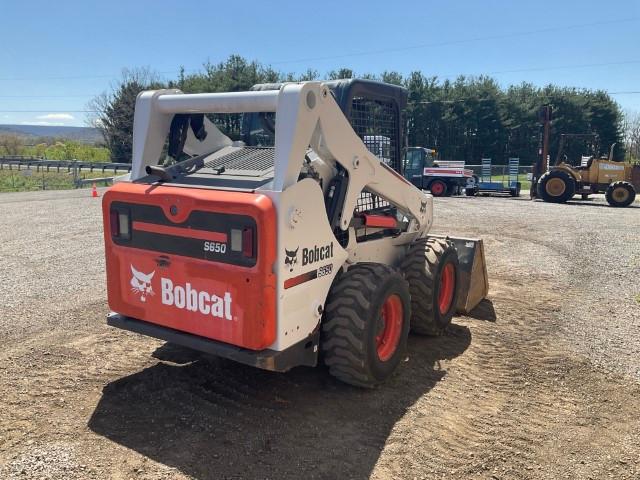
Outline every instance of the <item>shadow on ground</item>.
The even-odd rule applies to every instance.
[[[331,378],[324,368],[297,368],[286,374],[271,373],[220,359],[198,359],[182,365],[161,363],[107,385],[89,423],[91,430],[117,443],[198,479],[237,478],[367,478],[375,465],[393,426],[418,399],[433,388],[447,374],[440,366],[440,360],[455,358],[464,352],[471,342],[471,332],[464,326],[452,325],[445,336],[436,338],[410,336],[407,358],[395,376],[383,386],[373,390],[363,390],[344,385]],[[193,360],[189,353],[172,346],[162,347],[155,357],[168,359],[174,357],[180,362]]]
[[[479,320],[494,322],[496,321],[497,315],[493,304],[491,300],[485,298],[474,308],[470,312],[466,314],[466,316]]]
[[[589,207],[605,207],[614,210],[617,208],[613,207],[607,203],[597,202],[589,199],[587,200],[570,200],[565,203],[568,205],[574,206]],[[622,208],[640,208],[640,204],[635,202],[630,205]]]

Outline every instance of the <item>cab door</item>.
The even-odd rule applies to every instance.
[[[424,180],[423,172],[424,168],[425,153],[422,148],[409,147],[405,153],[404,164],[404,174],[405,178],[418,188],[422,189]]]

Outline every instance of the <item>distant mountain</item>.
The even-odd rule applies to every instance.
[[[0,124],[0,134],[13,134],[34,139],[38,137],[47,137],[67,139],[91,144],[97,142],[101,142],[103,138],[99,130],[95,128],[87,127],[55,126],[29,125],[4,125]]]

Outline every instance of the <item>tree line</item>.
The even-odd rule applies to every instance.
[[[409,93],[405,122],[408,145],[436,148],[438,159],[463,160],[469,164],[478,163],[481,158],[492,158],[495,163],[504,163],[509,157],[519,157],[522,164],[530,164],[537,158],[541,131],[538,116],[539,108],[547,103],[553,106],[554,114],[551,130],[551,159],[555,156],[560,133],[592,133],[597,135],[597,142],[586,145],[569,145],[567,153],[571,161],[583,154],[606,154],[615,142],[614,159],[624,160],[625,152],[623,139],[625,118],[618,105],[605,91],[580,89],[551,85],[540,87],[527,83],[502,88],[495,79],[486,76],[474,77],[461,76],[454,80],[441,79],[415,71],[406,76],[394,71],[386,71],[379,74],[364,73],[357,76],[405,86]],[[143,89],[177,88],[186,93],[233,91],[247,90],[256,83],[347,78],[356,78],[355,72],[347,67],[322,74],[312,68],[300,75],[281,72],[255,61],[249,61],[239,55],[232,55],[227,60],[217,63],[205,63],[201,71],[188,74],[182,69],[176,79],[164,80],[145,69],[124,72],[122,79],[111,90],[92,100],[89,107],[97,112],[92,121],[101,131],[114,161],[130,162],[134,107],[136,95]],[[218,117],[224,129],[231,132],[240,127],[238,117]]]

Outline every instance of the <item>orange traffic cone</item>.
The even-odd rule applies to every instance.
[[[97,191],[96,184],[95,181],[92,185],[91,197],[92,196],[94,198],[99,196],[98,192]]]

